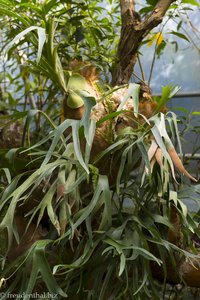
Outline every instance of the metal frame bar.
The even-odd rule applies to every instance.
[[[185,158],[189,158],[191,160],[200,160],[200,153],[193,154],[187,153],[182,156]]]
[[[192,98],[190,97],[195,98],[200,97],[200,92],[198,91],[194,92],[187,92],[179,93],[172,98]],[[161,94],[155,94],[152,96],[161,96]]]

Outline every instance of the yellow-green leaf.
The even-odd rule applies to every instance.
[[[147,47],[151,47],[154,42],[155,42],[158,47],[162,42],[164,40],[163,36],[161,32],[159,32],[157,33],[152,35],[152,36],[149,41],[147,45],[149,46]]]
[[[70,108],[75,109],[80,107],[84,105],[84,101],[82,99],[79,95],[72,91],[71,91],[68,96],[67,100],[67,104]]]

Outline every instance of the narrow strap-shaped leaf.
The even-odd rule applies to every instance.
[[[37,30],[38,36],[38,47],[37,60],[37,64],[40,60],[41,56],[43,47],[46,40],[46,36],[45,29],[41,27],[36,26],[32,26],[28,28],[19,33],[6,47],[5,49],[6,53],[14,44],[18,43],[20,39],[24,37],[25,35],[34,30]]]
[[[42,278],[45,283],[47,287],[49,292],[53,295],[57,297],[59,295],[63,297],[68,297],[58,285],[53,275],[45,255],[45,249],[46,245],[50,242],[49,240],[45,240],[43,241],[37,241],[32,251],[32,257],[33,259],[32,264],[32,268],[29,280],[24,299],[28,299],[28,298],[37,282],[38,274],[42,274]]]
[[[90,146],[93,140],[89,135],[91,133],[90,130],[90,126],[91,122],[90,117],[92,108],[94,107],[96,103],[96,99],[93,97],[88,93],[84,91],[81,91],[80,94],[84,102],[84,113],[83,117],[81,121],[81,125],[85,126],[84,127],[84,133],[86,140]]]
[[[0,224],[0,230],[7,229],[8,235],[8,249],[10,248],[12,240],[13,234],[13,222],[16,206],[22,194],[29,189],[31,185],[33,185],[35,181],[41,173],[45,172],[45,170],[51,169],[51,172],[57,167],[61,165],[62,163],[66,164],[66,160],[59,160],[41,167],[37,170],[29,177],[16,189],[12,191],[12,189],[10,194],[8,194],[6,199],[4,200],[8,202],[11,198],[11,201],[8,208],[6,213],[1,223]]]
[[[129,98],[132,98],[133,104],[134,114],[136,118],[138,115],[139,98],[139,94],[140,86],[139,84],[131,83],[130,82],[128,90],[122,101],[117,110],[118,111],[122,110],[125,104]]]

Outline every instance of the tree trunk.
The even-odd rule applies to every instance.
[[[121,10],[121,17],[122,21],[121,34],[117,52],[117,57],[115,66],[113,70],[112,77],[112,86],[120,85],[128,83],[132,75],[135,64],[137,60],[138,51],[142,41],[148,35],[151,30],[161,23],[167,11],[170,6],[175,0],[160,0],[155,7],[151,14],[141,21],[140,15],[135,11],[135,0],[120,0]]]

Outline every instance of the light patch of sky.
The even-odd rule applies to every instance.
[[[105,9],[109,11],[111,10],[111,5],[109,3],[105,3]],[[102,5],[103,7],[104,5]],[[103,3],[102,3],[103,4]]]
[[[160,77],[160,75],[164,77],[165,78],[167,78],[174,73],[174,69],[172,64],[170,64],[166,66],[165,65],[163,69],[163,66],[159,75]]]
[[[183,52],[174,56],[173,60],[169,50],[165,52],[165,53],[160,59],[156,61],[154,68],[151,84],[152,89],[156,92],[160,92],[161,86],[162,85],[172,84],[181,86],[182,92],[187,91],[200,91],[200,56],[195,49],[188,49],[184,51],[179,50]],[[145,67],[147,75],[149,72],[149,67],[145,62]]]
[[[185,55],[181,54],[177,56],[176,61],[179,63],[183,61],[184,60],[184,56]]]

